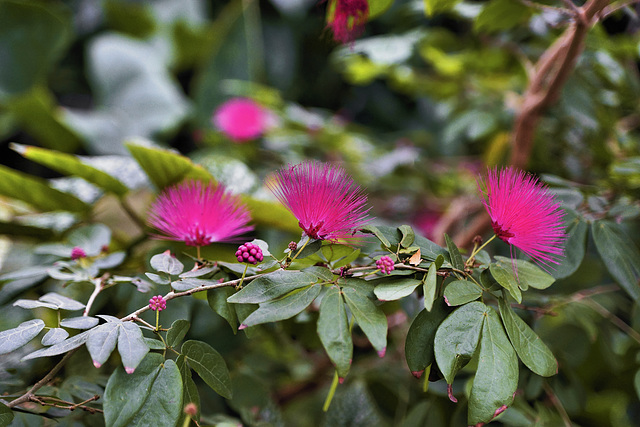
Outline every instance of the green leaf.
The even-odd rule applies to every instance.
[[[61,326],[66,328],[83,330],[84,329],[88,329],[92,328],[98,324],[99,320],[98,318],[87,316],[79,316],[81,317],[66,318],[61,320],[60,325]]]
[[[217,283],[215,281],[195,278],[185,278],[180,280],[171,282],[171,287],[175,290],[180,292],[196,288],[203,286],[206,286]]]
[[[165,344],[161,341],[156,339],[144,337],[144,341],[148,346],[150,350],[163,350],[163,352],[166,348]]]
[[[511,295],[518,303],[522,303],[522,296],[519,285],[515,277],[515,274],[512,268],[505,267],[501,264],[497,263],[492,263],[489,267],[491,274],[496,281],[503,287],[508,290]]]
[[[130,426],[147,426],[151,425],[161,427],[174,427],[178,421],[183,411],[182,399],[183,395],[183,385],[181,376],[175,361],[168,359],[160,367],[159,371],[152,384],[148,397],[131,422]]]
[[[186,335],[190,327],[190,322],[183,319],[179,319],[174,321],[166,336],[166,341],[168,346],[174,348],[178,346],[182,341]]]
[[[451,259],[451,263],[455,269],[459,270],[464,271],[464,263],[461,255],[458,248],[446,233],[444,235],[447,246]]]
[[[393,246],[398,245],[402,238],[401,234],[397,228],[386,226],[380,226],[366,225],[359,230],[364,233],[371,234],[378,238],[383,246],[389,248]]]
[[[440,325],[435,335],[434,344],[435,359],[448,384],[452,384],[454,378],[457,372],[469,362],[476,350],[488,307],[479,302],[471,302],[459,308],[449,315]]]
[[[424,298],[424,307],[429,311],[431,311],[435,300],[437,287],[437,266],[434,261],[429,267],[427,275],[424,284],[423,288]]]
[[[391,301],[400,299],[409,295],[422,283],[420,280],[412,279],[400,279],[398,280],[390,280],[382,282],[375,287],[374,292],[377,298],[382,301]]]
[[[127,373],[132,373],[145,356],[149,351],[149,348],[143,338],[142,332],[139,326],[132,322],[123,322],[118,324],[119,329],[117,347],[124,366]]]
[[[186,342],[182,345],[181,351],[188,362],[190,367],[217,393],[226,398],[230,399],[232,396],[231,381],[229,375],[228,369],[224,360],[218,352],[206,343],[198,341],[191,340]]]
[[[215,289],[211,289],[207,291],[207,301],[212,310],[225,319],[229,324],[234,334],[237,332],[238,324],[238,318],[236,312],[235,306],[231,304],[227,301],[230,296],[233,295],[234,291],[233,287],[229,286]]]
[[[69,333],[65,330],[61,328],[51,328],[45,335],[42,339],[41,343],[45,346],[50,346],[54,345],[63,341],[69,337]]]
[[[638,370],[635,375],[634,385],[636,393],[639,399],[640,399],[640,370]]]
[[[62,354],[81,346],[87,341],[90,331],[85,331],[52,346],[41,349],[24,356],[21,360],[22,361],[28,360],[41,357],[48,357]]]
[[[485,32],[490,33],[509,29],[513,28],[526,21],[530,17],[531,12],[527,6],[519,2],[510,0],[491,0],[483,9],[477,17],[474,26],[474,30],[480,32]]]
[[[154,255],[150,260],[150,266],[155,270],[160,272],[164,272],[173,275],[177,275],[181,273],[184,269],[184,265],[175,257],[171,255],[172,254],[168,250],[162,253]]]
[[[360,249],[355,249],[346,245],[334,244],[329,244],[321,247],[322,256],[330,263],[333,268],[339,268],[352,262],[360,256]]]
[[[261,303],[258,309],[250,314],[242,323],[240,330],[246,327],[269,322],[273,322],[288,319],[298,314],[308,307],[319,294],[322,287],[320,286],[307,285],[307,288],[297,289],[279,299]]]
[[[402,225],[398,227],[398,229],[402,235],[402,240],[401,238],[400,244],[403,248],[407,248],[411,246],[413,243],[415,239],[415,233],[412,228],[408,225]]]
[[[531,262],[517,259],[515,263],[517,271],[517,278],[516,278],[518,285],[522,290],[526,290],[529,286],[536,289],[546,289],[555,282],[555,278]],[[513,264],[510,258],[495,255],[496,263],[504,268],[504,269],[509,270],[513,273]]]
[[[448,284],[444,291],[444,298],[446,303],[451,306],[459,306],[478,299],[482,294],[482,290],[475,284],[469,281],[463,280],[458,280]]]
[[[434,261],[440,256],[444,257],[445,262],[440,266],[452,267],[449,261],[450,257],[448,251],[430,240],[417,234],[414,241],[414,245],[416,245],[420,248],[421,252],[421,258],[430,261]]]
[[[160,371],[164,358],[159,353],[149,353],[139,365],[134,373],[128,375],[120,366],[116,369],[109,379],[105,390],[104,399],[104,412],[105,424],[111,427],[123,427],[131,425],[131,422],[138,413],[148,399],[152,389],[153,384]]]
[[[70,194],[52,188],[45,180],[22,173],[0,165],[0,194],[12,198],[23,201],[42,211],[59,211],[82,212],[90,210],[90,206],[74,196]],[[24,191],[24,189],[29,189],[29,191]]]
[[[369,8],[369,13],[368,18],[369,20],[373,19],[388,10],[394,2],[394,0],[368,0]]]
[[[334,279],[334,275],[330,269],[326,267],[320,266],[312,266],[305,268],[301,271],[312,274],[318,277],[322,281],[329,282]]]
[[[554,267],[551,272],[552,276],[557,279],[568,277],[574,273],[579,267],[584,257],[586,249],[588,225],[582,219],[574,210],[566,209],[566,215],[564,219],[566,226],[566,230],[567,238],[564,244],[564,251],[565,255],[560,264]]]
[[[47,74],[56,61],[61,57],[70,42],[72,34],[71,25],[68,14],[62,12],[62,9],[52,4],[41,4],[32,2],[2,1],[0,5],[0,55],[3,59],[3,63],[12,65],[3,67],[0,71],[0,99],[5,99],[9,97],[26,91],[38,83],[46,81]]]
[[[261,303],[269,301],[284,295],[296,289],[305,287],[318,281],[318,276],[309,272],[278,270],[260,277],[254,280],[238,292],[228,298],[227,302],[234,303]]]
[[[25,345],[39,334],[45,326],[45,322],[40,319],[34,319],[21,323],[18,327],[0,332],[0,354],[4,354],[9,353]]]
[[[510,340],[518,355],[522,361],[530,370],[539,375],[544,377],[548,377],[557,373],[558,367],[557,361],[550,350],[533,330],[520,317],[515,314],[510,306],[503,298],[499,298],[499,309],[501,317]]]
[[[66,175],[77,176],[105,190],[118,195],[123,195],[128,192],[128,188],[120,181],[116,178],[102,171],[84,163],[77,156],[37,147],[18,144],[12,144],[11,148],[19,153],[26,158],[41,164]]]
[[[191,370],[188,365],[184,356],[180,355],[177,359],[176,362],[181,374],[183,386],[183,395],[182,397],[183,407],[190,403],[194,403],[197,408],[197,412],[195,419],[199,421],[201,413],[201,405],[199,393],[196,385],[192,378]],[[178,425],[182,425],[179,422]]]
[[[4,404],[5,403],[0,402],[0,427],[5,427],[9,425],[13,419],[14,417],[13,411]]]
[[[639,284],[640,276],[640,252],[628,234],[618,225],[609,221],[604,221],[600,220],[592,223],[591,229],[596,247],[610,274],[635,301],[640,300],[640,288]]]
[[[435,359],[434,352],[434,339],[439,326],[449,313],[449,309],[446,305],[443,300],[439,300],[434,306],[431,311],[423,310],[418,314],[411,324],[405,342],[405,354],[408,367],[414,376],[419,377],[426,368],[433,363]]]
[[[242,200],[246,205],[250,211],[253,222],[269,227],[273,227],[279,229],[299,234],[301,231],[297,220],[290,211],[281,204],[276,202],[256,199],[242,194]]]
[[[458,3],[462,0],[424,0],[426,14],[429,16],[432,16],[437,13],[441,12],[445,12],[450,10]]]
[[[385,354],[387,343],[387,320],[385,315],[381,308],[375,305],[371,300],[354,288],[346,287],[342,289],[344,298],[348,305],[350,310],[356,321],[371,343],[374,348],[381,357]]]
[[[126,146],[131,154],[145,172],[155,186],[160,190],[168,186],[178,183],[186,178],[208,182],[213,181],[213,177],[202,167],[194,164],[191,160],[186,157],[168,150],[143,146],[130,143],[125,143]]]
[[[483,323],[477,371],[471,389],[469,403],[468,424],[473,425],[480,423],[487,423],[495,417],[498,410],[502,409],[503,405],[509,406],[513,401],[518,382],[518,366],[516,354],[505,333],[497,313],[491,308],[486,308],[486,318]]]
[[[344,379],[349,371],[353,354],[353,344],[343,299],[340,291],[338,287],[332,287],[323,295],[317,326],[317,333],[329,357],[335,366],[339,377]]]

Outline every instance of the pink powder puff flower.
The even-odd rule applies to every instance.
[[[299,164],[280,169],[267,184],[270,189],[283,205],[287,207],[299,221],[299,225],[307,236],[311,238],[335,242],[342,239],[351,239],[359,227],[363,226],[370,219],[366,216],[369,209],[366,206],[367,198],[360,187],[356,185],[341,167],[315,161],[307,161]]]
[[[237,143],[243,143],[261,136],[269,126],[272,120],[270,112],[251,99],[245,98],[232,98],[218,107],[213,116],[213,122],[215,126],[232,140]]]
[[[191,181],[182,183],[165,189],[157,198],[150,209],[149,225],[165,234],[154,237],[171,240],[184,241],[186,245],[199,247],[208,245],[214,242],[227,241],[254,228],[248,224],[251,218],[246,206],[241,202],[240,197],[227,194],[224,185],[211,183],[205,184],[198,181]]]
[[[512,259],[514,259],[513,247],[520,249],[542,267],[547,267],[551,264],[559,264],[561,259],[564,255],[563,247],[566,238],[563,220],[564,213],[560,208],[560,204],[544,185],[536,178],[524,172],[510,167],[499,169],[489,169],[486,184],[481,178],[478,182],[479,189],[483,198],[483,203],[491,219],[493,229],[497,237],[509,244],[512,250]]]
[[[333,12],[328,21],[328,26],[332,29],[334,36],[334,40],[343,44],[352,43],[356,38],[362,34],[369,15],[369,5],[367,0],[331,0],[329,7],[334,7]]]

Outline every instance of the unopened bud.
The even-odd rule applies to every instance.
[[[184,406],[184,413],[192,417],[196,416],[197,414],[198,409],[195,403],[191,402]]]
[[[297,243],[293,241],[291,241],[288,245],[288,249],[292,252],[296,250],[297,250]]]

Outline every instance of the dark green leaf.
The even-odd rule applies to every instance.
[[[296,289],[302,288],[314,283],[319,279],[316,275],[308,272],[280,270],[278,270],[260,277],[254,280],[238,292],[228,298],[227,302],[234,303],[262,303],[272,300],[288,293]]]
[[[526,290],[529,286],[536,289],[545,289],[552,285],[555,281],[554,277],[545,272],[534,264],[530,262],[518,259],[514,261],[517,271],[517,275],[516,280],[521,290]],[[513,261],[509,258],[495,255],[496,263],[501,266],[506,270],[510,269],[513,273]]]
[[[120,181],[114,177],[102,171],[84,163],[77,156],[32,146],[26,146],[19,144],[12,144],[11,148],[30,160],[34,161],[66,175],[76,176],[84,179],[107,191],[113,192],[118,195],[123,195],[128,192],[128,188]]]
[[[475,30],[481,32],[495,32],[516,27],[527,20],[531,13],[527,6],[520,2],[509,0],[491,0],[483,9],[476,19],[474,26]]]
[[[178,421],[182,413],[183,407],[182,403],[183,389],[182,379],[179,370],[174,361],[169,359],[164,361],[152,385],[148,397],[131,422],[130,426],[147,426],[151,425],[161,427],[174,427]]]
[[[451,10],[457,3],[461,2],[461,0],[424,0],[425,8],[427,15],[431,16],[437,13],[444,12]]]
[[[166,347],[162,341],[156,339],[144,337],[144,340],[150,350],[165,350]]]
[[[60,326],[67,328],[74,329],[80,329],[80,330],[92,328],[98,324],[99,320],[98,318],[87,316],[80,316],[82,317],[65,318],[60,322]]]
[[[411,246],[413,243],[415,239],[415,233],[412,228],[408,225],[401,225],[398,229],[402,235],[402,240],[401,238],[400,244],[403,248],[407,248]]]
[[[516,279],[513,269],[497,263],[492,263],[489,268],[491,274],[496,281],[503,287],[508,290],[511,295],[518,303],[522,303],[522,296],[519,285],[518,281]]]
[[[117,346],[124,366],[127,373],[132,373],[145,356],[149,351],[149,348],[143,338],[142,332],[137,324],[130,322],[123,322],[118,325],[119,329]]]
[[[518,366],[516,354],[505,333],[497,313],[491,308],[487,308],[482,329],[482,337],[480,341],[480,351],[477,370],[470,393],[468,421],[471,426],[480,423],[487,423],[496,416],[498,410],[502,409],[503,405],[509,406],[513,401],[518,382]]]
[[[207,290],[207,300],[209,305],[214,311],[228,322],[235,334],[237,332],[238,322],[238,317],[236,311],[236,305],[228,303],[227,299],[234,293],[234,289],[230,286],[220,288]]]
[[[503,298],[499,298],[499,304],[500,314],[509,338],[514,348],[520,359],[529,369],[540,376],[547,377],[554,375],[557,371],[558,367],[557,362],[551,351],[540,339],[536,333],[518,316],[513,311],[507,302]]]
[[[345,308],[343,299],[338,287],[331,287],[324,295],[320,307],[320,311],[317,326],[317,333],[329,357],[336,367],[337,372],[339,377],[344,378],[349,371],[353,354],[353,345]]]
[[[447,304],[451,306],[459,306],[478,299],[482,294],[482,289],[477,285],[469,281],[463,280],[458,280],[448,284],[444,291],[444,297]]]
[[[636,301],[640,300],[640,288],[639,284],[640,276],[640,252],[628,234],[618,225],[609,221],[600,220],[592,223],[591,229],[596,247],[601,256],[603,261],[609,272],[628,294]]]
[[[173,275],[181,274],[184,268],[184,265],[168,251],[153,256],[150,261],[150,265],[154,270],[166,273]]]
[[[159,148],[148,147],[127,142],[126,146],[134,158],[146,173],[155,186],[160,190],[166,187],[177,183],[186,178],[208,182],[213,180],[212,176],[202,167],[194,164],[191,160],[186,157],[171,151]]]
[[[188,362],[190,367],[217,393],[226,398],[231,398],[232,394],[231,387],[231,382],[226,364],[224,360],[217,351],[207,344],[199,341],[189,340],[182,345],[181,351]]]
[[[424,298],[424,307],[429,311],[431,311],[435,300],[437,287],[437,266],[435,262],[429,266],[427,275],[424,284],[423,288]]]
[[[301,271],[312,274],[316,276],[323,281],[329,282],[333,280],[334,276],[332,272],[329,268],[321,266],[312,266],[304,269]]]
[[[23,361],[41,357],[48,357],[62,354],[81,346],[88,340],[88,334],[92,331],[86,331],[69,338],[59,343],[49,347],[38,350],[27,355],[20,360]]]
[[[434,305],[431,311],[423,310],[418,314],[411,324],[405,342],[405,354],[408,366],[413,375],[419,377],[427,366],[431,365],[435,361],[434,350],[434,340],[438,327],[448,314],[449,310],[443,300],[438,300]]]
[[[0,194],[12,198],[23,201],[42,211],[62,211],[81,212],[88,211],[91,207],[71,194],[60,191],[51,187],[45,180],[22,173],[0,165]],[[30,191],[24,191],[27,187]]]
[[[564,219],[566,226],[567,239],[564,244],[564,252],[565,256],[559,265],[555,266],[551,271],[551,275],[557,279],[568,277],[578,269],[584,257],[587,243],[587,234],[588,226],[577,213],[572,210],[566,209],[566,215]]]
[[[638,370],[635,375],[634,384],[635,390],[638,397],[640,400],[640,370]]]
[[[452,384],[454,378],[457,372],[469,362],[476,350],[484,321],[488,308],[480,302],[471,302],[459,308],[449,315],[440,325],[435,335],[434,344],[435,359],[448,384]]]
[[[308,307],[318,295],[322,287],[320,285],[314,286],[307,285],[307,288],[297,289],[279,299],[261,303],[258,309],[250,314],[242,323],[241,329],[248,326],[288,319],[296,315]]]
[[[440,266],[450,267],[452,266],[449,261],[450,257],[448,251],[430,240],[417,234],[414,241],[414,245],[416,245],[420,248],[421,252],[421,257],[426,260],[430,261],[434,261],[440,256],[444,257],[444,262]]]
[[[338,387],[338,392],[327,413],[322,424],[315,423],[322,427],[382,427],[388,425],[381,414],[376,402],[369,392],[364,381],[355,381],[342,390]]]
[[[168,346],[175,348],[180,344],[186,335],[190,327],[190,322],[183,319],[179,319],[174,321],[166,336],[166,341]]]
[[[199,421],[201,412],[201,405],[199,393],[196,385],[192,378],[191,370],[188,365],[184,356],[180,355],[177,359],[176,362],[181,374],[183,385],[183,395],[182,399],[184,407],[185,406],[190,403],[196,404],[197,409],[197,413],[194,418]]]
[[[397,280],[388,280],[376,285],[374,292],[377,298],[382,301],[390,301],[400,299],[409,295],[422,283],[420,280],[412,279],[401,279]]]
[[[375,305],[371,300],[354,288],[345,287],[342,291],[346,302],[357,323],[365,334],[378,354],[382,357],[386,353],[387,339],[387,320],[385,315],[381,308]]]
[[[4,404],[5,403],[0,402],[0,427],[5,427],[9,425],[13,419],[14,417],[13,411]]]
[[[164,358],[159,353],[149,353],[139,365],[135,372],[129,375],[119,366],[110,377],[105,390],[104,401],[104,416],[106,425],[113,427],[123,427],[131,425],[131,422],[143,406],[146,401],[149,397],[154,382],[160,371]]]
[[[464,271],[464,263],[461,255],[458,248],[446,233],[444,235],[447,246],[451,259],[451,263],[455,269],[459,270]]]
[[[45,346],[49,346],[54,345],[63,341],[68,338],[69,334],[67,331],[61,328],[51,328],[45,335],[42,339],[41,343]]]
[[[21,323],[18,327],[0,332],[0,354],[4,354],[9,353],[25,345],[39,334],[42,329],[44,328],[45,324],[41,319],[34,319]]]
[[[379,226],[367,225],[362,227],[360,231],[364,233],[371,234],[378,238],[383,246],[389,248],[393,246],[398,245],[402,238],[401,234],[397,228],[386,226]]]

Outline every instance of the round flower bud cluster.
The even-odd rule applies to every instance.
[[[87,257],[86,252],[80,247],[77,246],[72,248],[71,255],[71,260],[75,260]]]
[[[297,243],[292,241],[288,244],[288,248],[290,252],[295,252],[293,251],[297,250]]]
[[[390,274],[394,269],[394,263],[392,259],[388,256],[382,256],[380,259],[376,260],[376,267],[381,270],[382,274]]]
[[[251,264],[257,264],[263,261],[263,255],[262,251],[258,245],[251,243],[245,243],[239,247],[235,254],[238,261],[239,262]]]
[[[164,309],[166,309],[166,300],[160,295],[159,295],[152,297],[149,301],[149,308],[152,310],[156,311],[156,310],[160,311]]]

